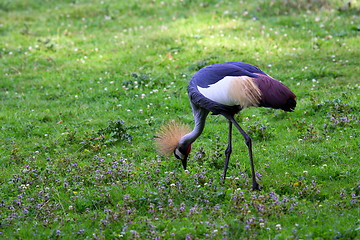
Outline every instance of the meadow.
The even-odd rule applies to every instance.
[[[357,1],[323,0],[258,0],[254,1],[208,0],[145,0],[121,1],[99,0],[33,0],[0,0],[0,123],[0,239],[360,239],[359,101],[360,7]],[[252,138],[257,179],[262,187],[261,191],[251,191],[251,174],[247,148],[241,135],[234,131],[234,146],[225,184],[221,179],[227,141],[227,122],[223,116],[209,116],[204,132],[194,144],[188,163],[188,170],[184,171],[179,160],[160,156],[154,146],[154,137],[162,124],[174,119],[193,126],[193,118],[187,94],[187,83],[195,72],[206,65],[228,61],[239,61],[253,64],[288,86],[297,96],[297,108],[291,113],[265,108],[248,108],[236,116],[239,123]]]

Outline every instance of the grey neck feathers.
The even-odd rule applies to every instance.
[[[193,143],[201,134],[205,126],[206,118],[209,112],[209,111],[196,106],[197,105],[192,104],[192,108],[194,117],[195,123],[194,129],[189,133],[185,135],[180,139],[179,146],[188,146],[188,145]]]

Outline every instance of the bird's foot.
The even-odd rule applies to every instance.
[[[261,186],[256,182],[253,182],[252,189],[253,191],[257,190],[260,191],[261,190]]]

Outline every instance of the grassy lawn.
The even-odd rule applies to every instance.
[[[191,0],[77,1],[33,0],[0,0],[0,123],[0,239],[304,239],[360,239],[359,97],[360,49],[360,4],[354,0],[350,6],[339,0],[268,0],[246,1],[215,0],[205,1]],[[186,89],[190,77],[203,66],[225,61],[239,61],[251,63],[287,85],[297,96],[298,105],[294,113],[262,108],[247,108],[236,118],[253,140],[255,166],[262,191],[251,191],[250,165],[242,135],[234,131],[234,146],[227,179],[223,185],[221,178],[227,140],[227,122],[223,116],[209,116],[202,136],[194,143],[188,164],[188,171],[183,171],[180,160],[158,156],[154,146],[154,136],[162,124],[173,119],[192,125],[193,119]]]

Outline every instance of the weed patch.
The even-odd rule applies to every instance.
[[[188,239],[359,239],[359,163],[358,36],[359,27],[358,4],[352,0],[349,5],[336,0],[326,1],[305,0],[295,1],[266,0],[254,1],[112,1],[0,1],[0,99],[1,103],[0,120],[0,239]],[[263,191],[255,192],[248,189],[251,179],[247,148],[240,133],[233,134],[233,150],[226,181],[221,180],[228,136],[227,121],[220,116],[209,116],[202,136],[194,143],[187,170],[183,170],[180,162],[172,156],[167,158],[158,155],[153,145],[154,134],[162,123],[175,118],[193,126],[193,119],[186,90],[188,81],[196,71],[207,65],[226,61],[242,61],[258,66],[271,76],[285,83],[297,96],[297,107],[292,114],[273,109],[255,108],[245,109],[237,117],[241,126],[252,137],[256,175]]]

